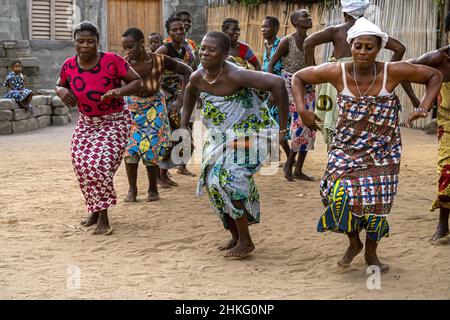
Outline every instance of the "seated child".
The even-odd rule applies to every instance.
[[[22,65],[20,61],[14,61],[12,67],[12,72],[8,73],[4,82],[4,86],[8,87],[9,91],[4,96],[4,98],[14,99],[21,107],[29,111],[33,110],[32,106],[30,105],[31,99],[33,95],[32,90],[24,88],[24,77],[22,73]]]

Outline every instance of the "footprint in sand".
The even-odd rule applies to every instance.
[[[12,225],[17,224],[18,224],[18,219],[14,218],[6,218],[8,219],[0,220],[0,224]]]
[[[160,249],[156,247],[149,247],[150,248],[146,248],[139,250],[139,253],[143,254],[154,253],[158,253],[164,251],[163,249]],[[156,246],[156,244],[154,245]]]
[[[104,246],[97,246],[99,247],[95,247],[90,250],[91,253],[99,252],[107,250],[106,249],[106,247]]]

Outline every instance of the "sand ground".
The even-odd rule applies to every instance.
[[[82,196],[73,173],[69,151],[70,138],[74,127],[73,123],[63,127],[50,127],[30,133],[0,137],[0,299],[450,299],[450,247],[448,238],[439,245],[431,244],[428,240],[436,227],[437,215],[427,212],[435,195],[437,150],[436,138],[418,130],[402,129],[404,149],[398,194],[390,218],[391,236],[380,243],[379,256],[392,267],[389,273],[381,276],[381,290],[369,290],[367,286],[367,268],[362,255],[358,256],[350,268],[342,271],[336,264],[348,245],[344,235],[316,232],[317,219],[323,210],[318,191],[319,182],[287,182],[282,175],[256,177],[262,200],[261,223],[250,227],[257,250],[246,260],[226,260],[216,247],[229,237],[205,197],[195,197],[197,178],[179,176],[173,171],[173,177],[181,186],[168,190],[160,190],[162,200],[154,203],[145,202],[147,183],[144,168],[140,167],[139,202],[131,204],[122,202],[128,188],[123,164],[114,178],[120,203],[110,210],[110,218],[115,231],[112,236],[96,236],[64,225],[77,225],[86,215]],[[320,179],[325,166],[326,156],[322,138],[318,136],[315,150],[308,155],[305,171]],[[191,164],[190,169],[198,173],[199,167]]]

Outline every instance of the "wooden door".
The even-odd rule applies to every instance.
[[[162,22],[162,17],[163,13],[162,8],[162,0],[108,0],[108,14],[107,18],[108,32],[108,51],[118,52],[122,52],[121,40],[121,36],[129,27],[136,27],[142,30],[144,34],[146,43],[149,33],[154,32],[159,32],[162,34],[163,29]]]

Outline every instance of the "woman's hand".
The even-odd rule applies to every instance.
[[[299,114],[302,122],[305,126],[314,131],[321,130],[319,126],[317,125],[316,121],[321,122],[322,122],[322,119],[321,119],[313,112],[309,110],[305,110]]]
[[[58,96],[63,102],[66,105],[72,107],[76,106],[77,102],[77,100],[75,96],[72,91],[67,88],[63,87],[58,87],[57,92],[56,92]]]
[[[180,113],[180,111],[183,106],[183,100],[178,98],[177,97],[176,101],[173,102],[171,106],[171,112],[174,113]]]
[[[412,112],[409,117],[407,121],[406,126],[409,128],[413,127],[412,126],[413,121],[414,121],[420,118],[424,118],[427,117],[428,113],[424,110],[418,110],[413,112]]]
[[[112,89],[107,92],[101,97],[101,101],[104,101],[108,99],[115,98],[119,98],[120,96],[119,91],[118,93],[117,89]]]

